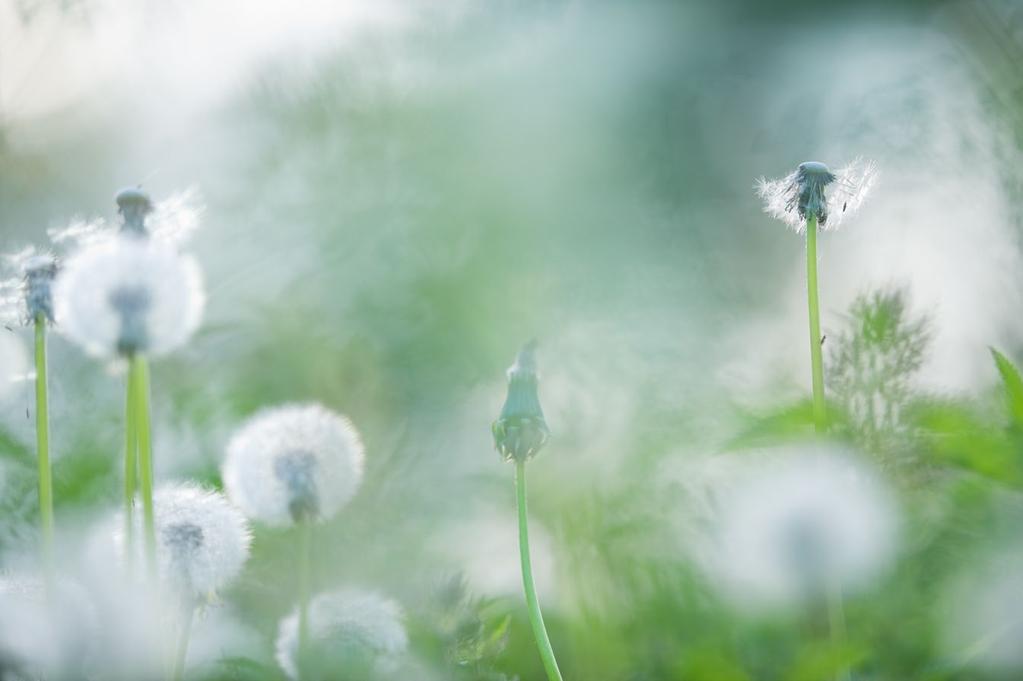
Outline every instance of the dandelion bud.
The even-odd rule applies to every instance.
[[[801,163],[796,170],[783,178],[776,180],[759,179],[754,187],[764,202],[764,211],[775,218],[781,220],[801,233],[805,228],[806,219],[814,217],[820,226],[837,227],[846,216],[858,209],[876,179],[877,171],[873,163],[858,159],[843,168],[833,171],[825,164],[813,161]]]
[[[283,406],[262,411],[242,426],[229,443],[223,473],[225,487],[232,500],[250,517],[275,526],[284,526],[307,519],[325,519],[333,516],[351,499],[361,482],[364,452],[360,437],[348,419],[318,404]]]
[[[115,198],[119,212],[122,216],[124,221],[121,228],[122,232],[145,236],[147,232],[145,222],[146,218],[153,210],[154,206],[149,196],[139,187],[129,187],[119,191]]]
[[[350,588],[319,595],[311,601],[309,613],[310,642],[299,665],[299,617],[297,610],[281,621],[276,644],[276,660],[290,679],[298,679],[300,665],[302,670],[302,679],[335,679],[339,670],[344,670],[350,678],[363,678],[395,666],[399,657],[407,648],[408,640],[400,606],[392,600],[372,591]]]
[[[154,496],[155,522],[157,538],[157,562],[161,581],[171,587],[184,597],[200,600],[220,590],[237,576],[248,558],[251,536],[246,519],[222,494],[191,485],[168,485],[157,490]],[[122,556],[125,549],[124,538],[119,528],[115,535],[115,546]],[[136,513],[135,519],[140,528],[141,520]],[[124,527],[122,519],[116,527]],[[137,561],[143,560],[139,554]]]
[[[515,362],[507,371],[508,385],[507,397],[498,419],[493,423],[492,428],[496,448],[507,461],[524,461],[534,456],[543,446],[549,438],[549,432],[538,397],[538,377],[535,358],[536,343],[532,340],[519,353]]]
[[[54,291],[54,304],[57,320],[64,332],[93,355],[104,357],[142,353],[152,356],[165,354],[183,345],[199,326],[205,301],[199,269],[193,258],[179,255],[168,245],[126,236],[121,236],[85,250],[70,259],[57,278]]]
[[[41,318],[52,322],[54,318],[52,288],[58,269],[56,261],[51,255],[39,255],[30,258],[23,264],[25,285],[25,302],[28,319],[32,320]]]

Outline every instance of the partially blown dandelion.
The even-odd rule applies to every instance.
[[[300,614],[296,611],[281,621],[276,644],[276,660],[290,679],[323,679],[343,677],[365,678],[358,673],[369,675],[376,671],[386,671],[408,647],[408,640],[401,608],[396,602],[373,591],[349,588],[318,595],[312,600],[309,611],[309,640],[306,648],[299,642]]]
[[[362,479],[364,451],[360,437],[348,419],[318,404],[280,406],[260,412],[243,425],[230,441],[223,469],[223,480],[229,496],[247,516],[273,526],[297,525],[300,531],[298,584],[299,599],[298,636],[303,646],[308,638],[308,613],[310,592],[311,536],[313,523],[334,516],[354,495]]]
[[[538,376],[535,358],[536,342],[529,342],[518,354],[515,362],[507,371],[508,391],[505,403],[498,418],[492,425],[495,447],[505,460],[516,464],[516,482],[519,529],[520,557],[524,589],[532,627],[546,672],[551,681],[560,681],[562,677],[545,627],[533,580],[529,546],[525,463],[537,453],[549,439],[549,432],[538,397]]]
[[[825,403],[817,275],[817,233],[819,229],[836,228],[846,216],[858,209],[876,179],[876,166],[872,163],[857,159],[846,167],[833,171],[821,162],[804,162],[794,171],[780,180],[759,179],[755,190],[763,200],[765,212],[777,219],[781,220],[800,233],[806,233],[806,261],[814,421],[816,430],[823,433],[827,426],[827,416]]]
[[[180,678],[187,650],[190,628],[195,609],[224,587],[238,575],[248,558],[251,536],[245,517],[221,495],[192,485],[170,485],[159,488],[154,495],[158,575],[162,584],[174,595],[180,606],[178,626],[178,645],[175,657],[174,678]],[[127,560],[129,551],[135,550],[124,535],[117,535],[116,545]]]

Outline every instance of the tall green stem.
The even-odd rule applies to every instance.
[[[841,585],[835,580],[829,587],[827,598],[827,608],[830,634],[833,648],[843,655],[846,639],[846,626]],[[850,671],[843,661],[836,672],[835,681],[850,681]]]
[[[516,478],[520,555],[524,589],[532,627],[537,644],[549,681],[562,681],[562,677],[546,630],[535,590],[531,566],[527,519],[527,502],[525,468],[525,461],[516,461]]]
[[[54,525],[52,479],[50,459],[49,441],[48,390],[47,363],[46,320],[44,316],[40,315],[35,318],[35,340],[36,398],[36,424],[38,475],[38,491],[40,510],[43,566],[48,592],[52,592],[54,581]]]
[[[137,441],[139,464],[139,478],[143,509],[143,532],[147,569],[151,578],[155,580],[156,574],[156,549],[155,516],[153,498],[153,467],[151,438],[149,373],[147,361],[142,355],[135,354],[130,357],[129,379],[133,386],[134,418]]]
[[[133,374],[130,370],[126,386],[125,415],[125,448],[124,471],[124,512],[125,554],[129,570],[135,557],[134,530],[134,503],[138,485],[137,471],[138,444],[135,417],[135,393],[134,386],[135,382]]]
[[[824,392],[824,384],[818,289],[817,262],[817,243],[818,222],[816,216],[808,215],[806,223],[806,261],[809,319],[809,335],[812,376],[813,410],[815,428],[818,433],[824,433],[827,427],[827,415]]]
[[[299,611],[298,646],[298,663],[299,677],[303,678],[302,669],[308,664],[309,646],[309,606],[311,595],[311,561],[313,520],[308,517],[303,517],[299,522],[299,542],[298,589]]]

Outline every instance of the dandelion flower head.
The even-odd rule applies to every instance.
[[[834,172],[825,164],[813,161],[801,163],[796,170],[777,180],[759,179],[754,187],[764,203],[764,211],[769,215],[784,222],[799,233],[805,232],[807,217],[816,217],[820,228],[834,229],[838,227],[845,218],[859,208],[876,180],[877,168],[873,162],[857,159]]]

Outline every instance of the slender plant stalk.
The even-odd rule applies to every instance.
[[[818,221],[816,216],[809,215],[806,224],[806,257],[810,347],[812,375],[813,410],[815,429],[817,433],[824,433],[827,427],[827,415],[824,392],[824,384],[818,289],[817,260],[817,243]]]
[[[527,518],[527,502],[525,468],[525,461],[516,461],[516,479],[519,532],[520,555],[524,589],[532,627],[537,644],[549,681],[562,681],[562,677],[546,630],[537,597],[532,574],[529,545]]]
[[[311,564],[313,520],[305,516],[299,523],[299,544],[298,589],[299,611],[298,648],[298,666],[300,679],[303,675],[302,671],[307,662],[309,647],[309,606],[311,595]]]
[[[844,648],[846,640],[846,624],[844,612],[842,589],[838,581],[831,583],[827,596],[827,605],[829,628],[833,650],[844,652]],[[836,681],[850,681],[850,672],[847,665],[843,662],[837,670],[835,676]]]
[[[136,354],[130,358],[129,380],[133,385],[134,419],[138,448],[140,488],[143,508],[143,532],[147,569],[151,578],[155,580],[156,574],[156,545],[155,518],[153,498],[153,468],[149,401],[150,395],[148,363],[143,356]]]
[[[46,318],[39,314],[35,319],[36,418],[37,455],[38,465],[38,487],[42,540],[42,562],[48,593],[52,593],[55,577],[53,496],[49,444],[48,388],[47,365]]]
[[[182,605],[179,624],[178,637],[171,677],[172,681],[182,681],[190,638],[191,628],[194,617],[194,606],[190,601]]]
[[[125,549],[127,564],[130,571],[135,557],[134,522],[133,518],[135,497],[138,488],[137,471],[138,443],[135,416],[135,381],[133,375],[130,371],[126,384],[125,419],[124,499]]]

